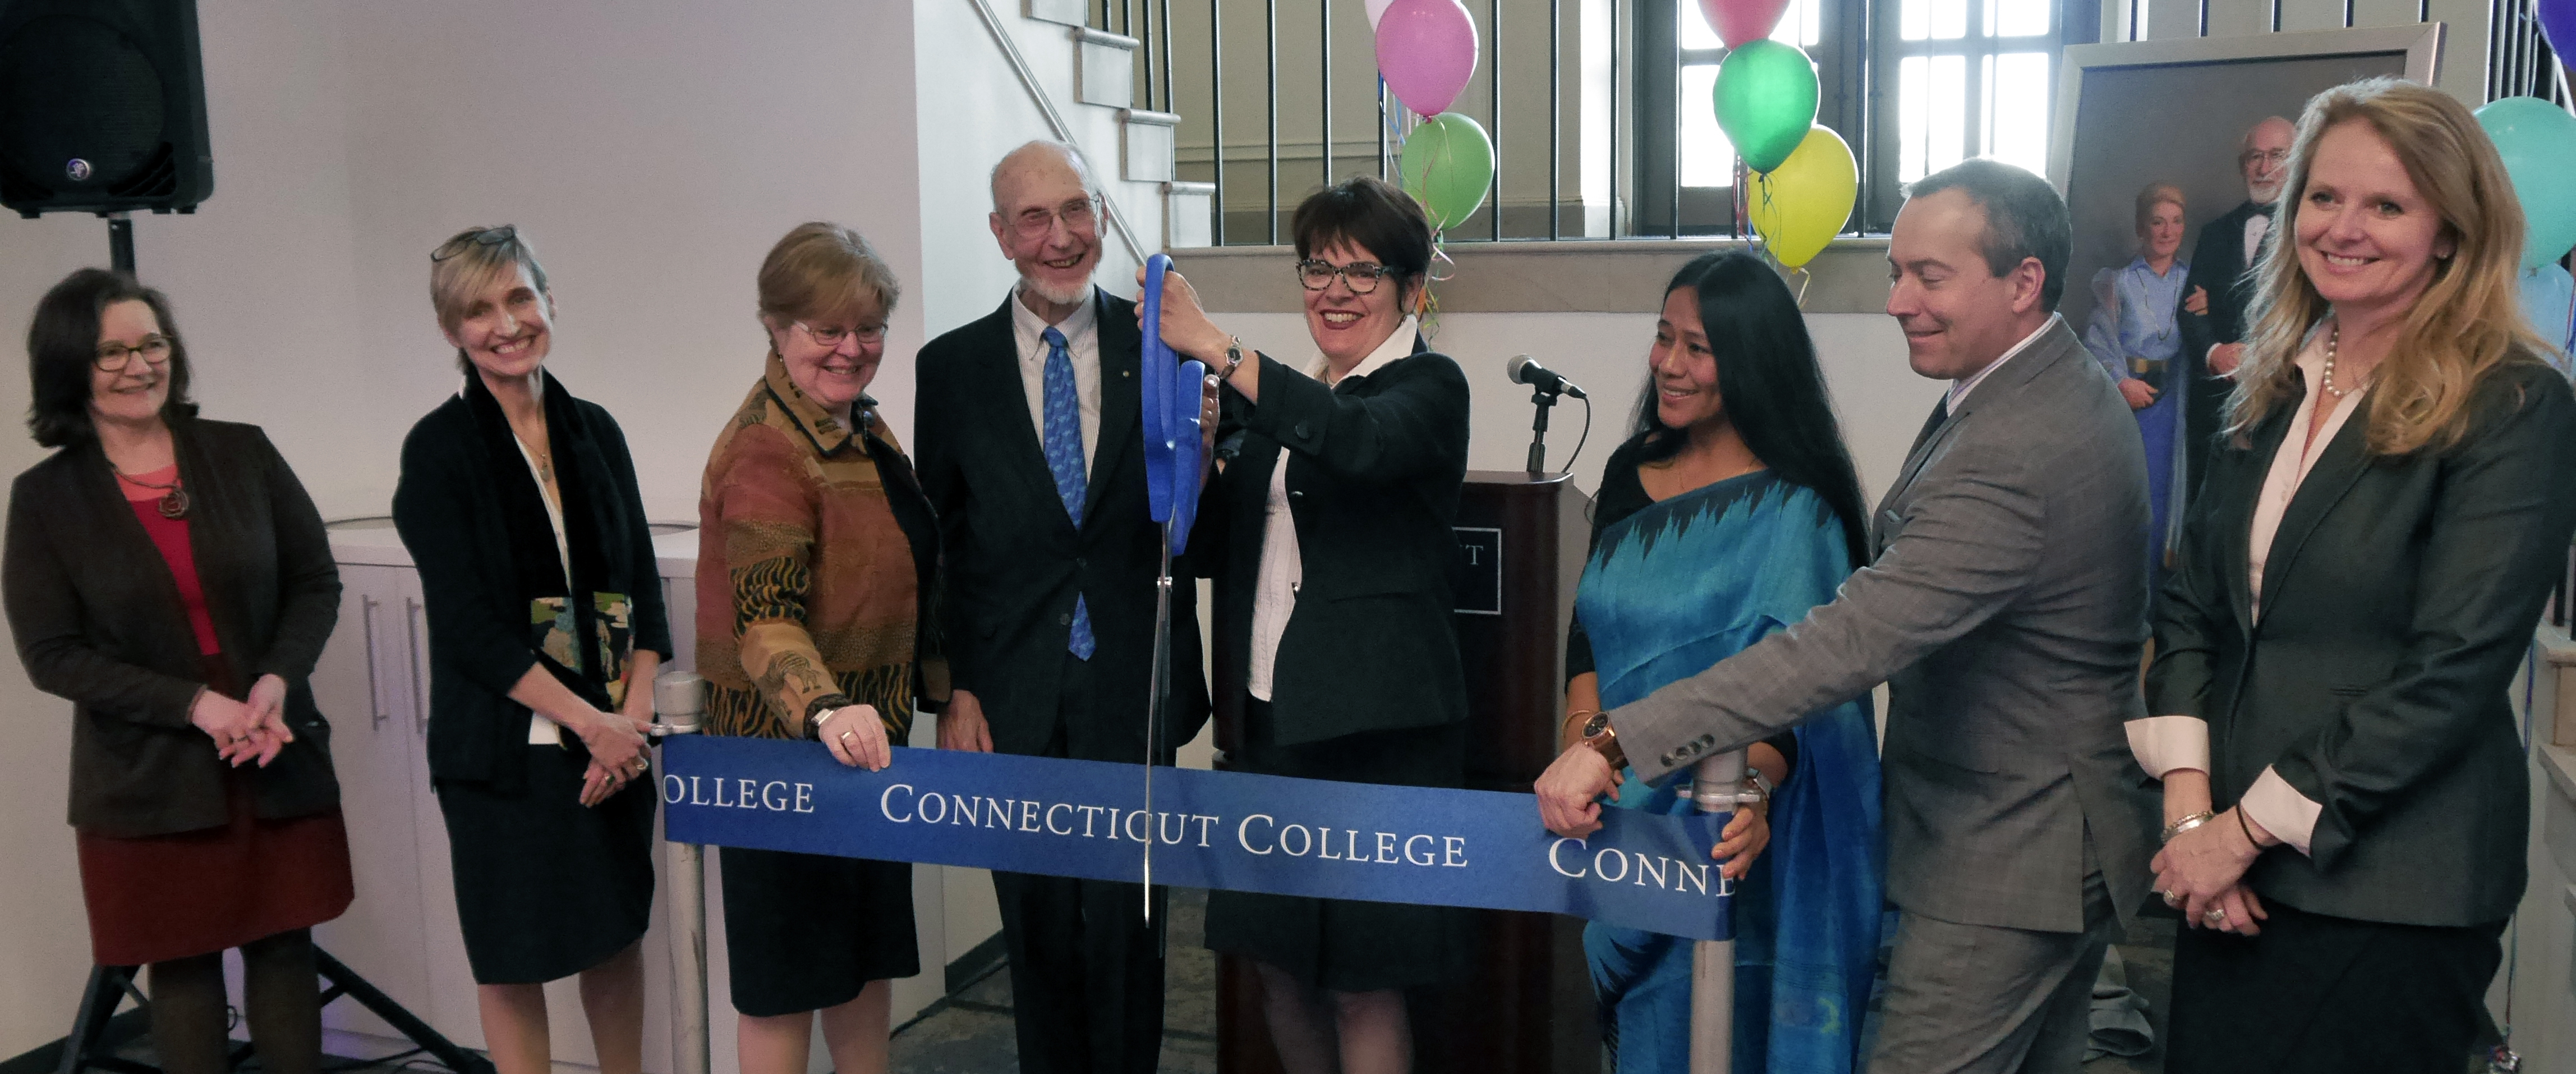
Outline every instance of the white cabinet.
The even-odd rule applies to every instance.
[[[430,635],[418,575],[389,524],[368,520],[332,525],[332,542],[343,585],[341,619],[311,680],[319,707],[334,725],[334,749],[358,895],[348,914],[315,930],[317,943],[451,1040],[470,1049],[484,1047],[476,994],[458,923],[446,831],[426,769]],[[915,902],[924,974],[895,984],[894,1021],[899,1025],[944,993],[944,967],[995,932],[999,923],[985,872],[920,865],[915,871]],[[651,1074],[672,1072],[673,983],[665,897],[657,897],[643,950],[647,979],[644,1069]],[[694,664],[696,534],[679,531],[655,539],[678,669]],[[707,857],[708,959],[713,1071],[733,1074],[735,1025],[727,983],[717,852]],[[325,1009],[326,1050],[335,1055],[369,1058],[407,1049],[389,1026],[351,1001]],[[573,979],[547,987],[553,1055],[559,1068],[595,1068],[596,1058]],[[829,1070],[817,1033],[817,1071]],[[928,720],[914,741],[928,744]]]

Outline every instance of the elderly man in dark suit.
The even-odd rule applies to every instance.
[[[940,747],[1141,764],[1144,760],[1161,531],[1148,517],[1138,373],[1142,344],[1134,305],[1094,287],[1105,207],[1079,150],[1057,142],[1032,142],[1008,154],[992,173],[992,233],[1021,278],[1000,309],[932,340],[919,354],[916,435],[921,483],[938,513],[949,578],[943,621],[956,694],[937,726]],[[1154,1070],[1159,1055],[1164,988],[1162,947],[1145,922],[1139,885],[995,872],[1009,966],[1021,1071],[1090,1074]],[[1172,595],[1172,695],[1159,763],[1202,725],[1207,709],[1193,586],[1182,585]]]
[[[2196,443],[2186,454],[2191,489],[2196,492],[2205,473],[2210,443],[2218,431],[2244,346],[2245,314],[2255,289],[2248,272],[2269,232],[2295,130],[2287,120],[2274,115],[2257,122],[2240,137],[2238,163],[2247,193],[2246,201],[2205,225],[2195,246],[2185,287],[2185,307],[2179,319],[2189,388],[2185,398],[2184,430]]]
[[[1972,160],[1917,182],[1896,221],[1888,250],[1895,278],[1887,309],[1904,331],[1915,373],[1952,382],[1873,518],[1873,560],[1803,621],[1698,674],[1606,714],[1539,779],[1542,820],[1561,835],[1588,835],[1622,758],[1650,783],[1773,734],[1887,681],[1892,687],[1883,748],[1888,897],[1902,910],[1871,1070],[1878,1073],[2076,1071],[2083,1055],[2090,990],[2107,946],[2148,892],[2155,805],[2126,747],[2122,721],[2142,712],[2137,683],[2147,592],[2143,548],[2149,518],[2142,447],[2122,397],[2054,311],[2071,245],[2065,204],[2037,175],[1988,160]]]

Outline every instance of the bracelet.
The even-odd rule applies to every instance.
[[[1230,336],[1227,351],[1227,362],[1224,369],[1219,375],[1220,380],[1230,379],[1244,362],[1243,346],[1239,337]]]
[[[2232,810],[2236,817],[2241,829],[2250,843],[2259,852],[2268,848],[2252,832],[2241,804]]]
[[[2204,825],[2214,819],[2215,813],[2206,810],[2190,814],[2163,828],[2161,841],[2168,842],[2183,833]]]
[[[1578,721],[1598,714],[1600,710],[1596,709],[1572,710],[1560,724],[1560,740],[1564,739],[1567,733],[1575,727]]]

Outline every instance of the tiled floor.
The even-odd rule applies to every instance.
[[[936,1005],[896,1034],[892,1043],[892,1069],[899,1074],[1003,1074],[1018,1071],[1007,968],[998,968],[988,976]],[[1158,1070],[1172,1074],[1216,1074],[1215,957],[1202,946],[1205,891],[1175,888],[1171,890],[1164,1041]]]
[[[896,1034],[891,1053],[896,1074],[997,1074],[1017,1071],[1007,969],[1001,969],[938,1005]],[[1167,966],[1166,1035],[1159,1069],[1168,1074],[1215,1074],[1215,958],[1201,946],[1205,892],[1175,888],[1171,900],[1173,917]],[[2150,1025],[2161,1041],[2170,989],[2172,923],[2148,920],[2121,948],[2132,988],[2148,999]],[[2084,1074],[2161,1074],[2161,1048],[2134,1059],[2107,1056],[2085,1065]]]

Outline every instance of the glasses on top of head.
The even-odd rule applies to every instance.
[[[2260,161],[2276,168],[2287,161],[2290,155],[2290,149],[2271,149],[2269,150],[2248,150],[2240,154],[2240,164],[2249,165]]]
[[[444,243],[432,252],[431,257],[434,263],[458,256],[475,247],[515,244],[517,237],[514,225],[504,225],[458,236]]]
[[[827,349],[837,348],[843,341],[855,336],[862,345],[873,345],[882,341],[886,332],[886,325],[879,324],[856,327],[817,327],[802,321],[792,322],[815,343]]]
[[[149,365],[156,366],[164,364],[169,360],[173,347],[172,339],[158,334],[149,334],[137,345],[130,347],[121,342],[112,341],[101,344],[95,353],[94,364],[98,370],[111,373],[124,371],[133,357],[139,355]]]
[[[1042,239],[1051,233],[1056,222],[1060,219],[1068,231],[1077,235],[1095,234],[1099,212],[1099,195],[1091,195],[1084,198],[1067,202],[1053,209],[1032,207],[1016,214],[1010,221],[1012,232],[1023,241]]]
[[[1320,259],[1307,259],[1297,262],[1296,270],[1301,283],[1308,290],[1321,291],[1330,287],[1335,277],[1339,276],[1354,294],[1368,294],[1376,289],[1381,279],[1399,275],[1401,270],[1388,266],[1365,262],[1356,262],[1338,266]]]

